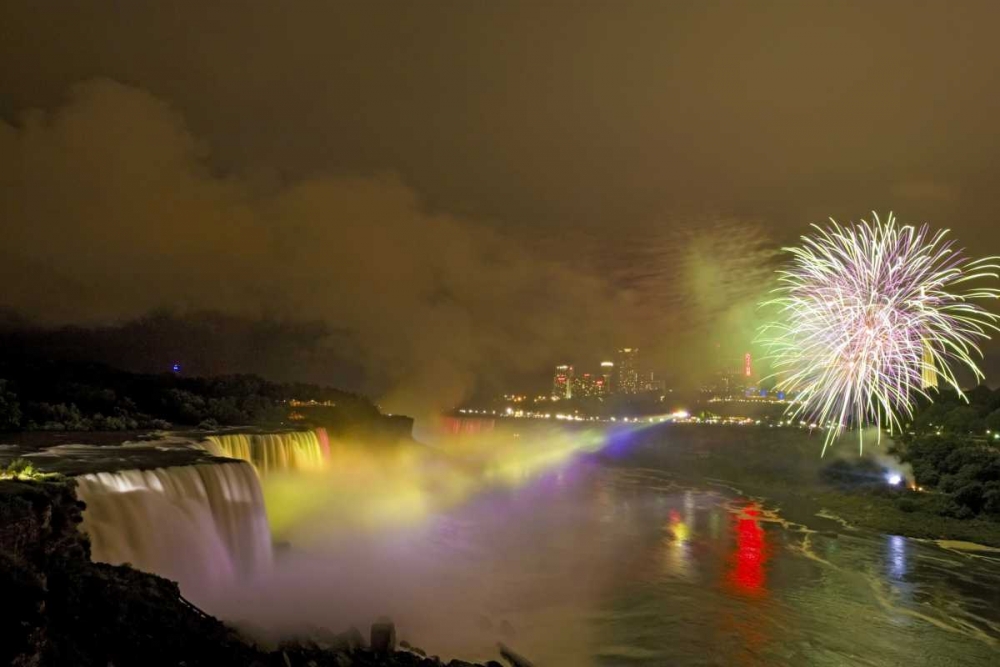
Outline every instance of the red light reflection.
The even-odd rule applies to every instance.
[[[766,594],[766,578],[765,565],[769,556],[764,531],[760,524],[760,511],[757,505],[751,504],[746,506],[736,518],[734,525],[736,541],[735,550],[730,559],[729,583],[737,592],[747,595],[757,596]]]

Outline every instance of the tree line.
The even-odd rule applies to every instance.
[[[289,415],[288,400],[297,400],[335,403],[338,412],[350,419],[372,419],[379,414],[378,408],[363,396],[329,387],[300,383],[277,383],[252,375],[233,375],[207,378],[182,376],[174,373],[154,374],[131,373],[100,364],[20,356],[0,357],[0,431],[31,430],[113,431],[180,426],[199,426],[206,428],[235,425],[265,425],[285,422]]]

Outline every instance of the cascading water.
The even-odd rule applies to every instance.
[[[443,418],[441,423],[445,433],[452,436],[463,435],[477,436],[486,433],[490,433],[494,431],[496,427],[496,419],[483,417],[459,417],[449,416]]]
[[[325,429],[319,428],[313,430],[266,434],[229,434],[210,436],[202,443],[208,451],[215,456],[239,459],[250,462],[262,476],[279,471],[298,471],[323,469],[329,457],[329,441]]]
[[[155,573],[177,581],[186,593],[208,592],[268,569],[272,561],[271,536],[258,476],[249,464],[234,461],[229,463],[209,463],[152,469],[78,475],[77,496],[88,505],[84,512],[82,528],[91,538],[93,560],[115,564],[128,563],[139,569]]]

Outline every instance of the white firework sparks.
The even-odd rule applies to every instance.
[[[788,266],[778,272],[776,296],[765,304],[779,307],[778,321],[765,326],[760,333],[782,390],[796,395],[788,411],[828,428],[824,448],[850,424],[860,429],[867,425],[895,430],[904,414],[912,418],[913,400],[940,380],[963,395],[952,367],[966,366],[979,380],[983,377],[973,356],[983,356],[977,345],[996,327],[998,316],[984,309],[977,301],[998,298],[998,289],[974,286],[973,281],[997,277],[997,258],[969,260],[946,239],[947,229],[932,234],[927,226],[897,225],[892,213],[884,223],[878,220],[843,226],[832,220],[827,229],[814,225],[815,234],[802,237],[802,245],[785,250],[793,255]]]

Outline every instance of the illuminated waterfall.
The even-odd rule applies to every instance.
[[[292,470],[298,471],[322,469],[329,457],[329,440],[324,428],[314,430],[267,434],[229,434],[210,436],[202,443],[206,449],[215,456],[240,459],[251,463],[262,476],[273,472]]]
[[[495,431],[496,425],[496,419],[483,417],[461,417],[447,416],[442,419],[442,425],[445,432],[450,435],[467,435],[476,436]]]
[[[271,536],[258,477],[249,464],[234,461],[230,463],[212,463],[152,469],[88,474],[77,477],[77,496],[88,505],[84,512],[82,528],[91,538],[93,560],[115,564],[129,563],[135,567],[178,581],[185,593],[207,591],[253,575],[269,567],[272,560]]]

